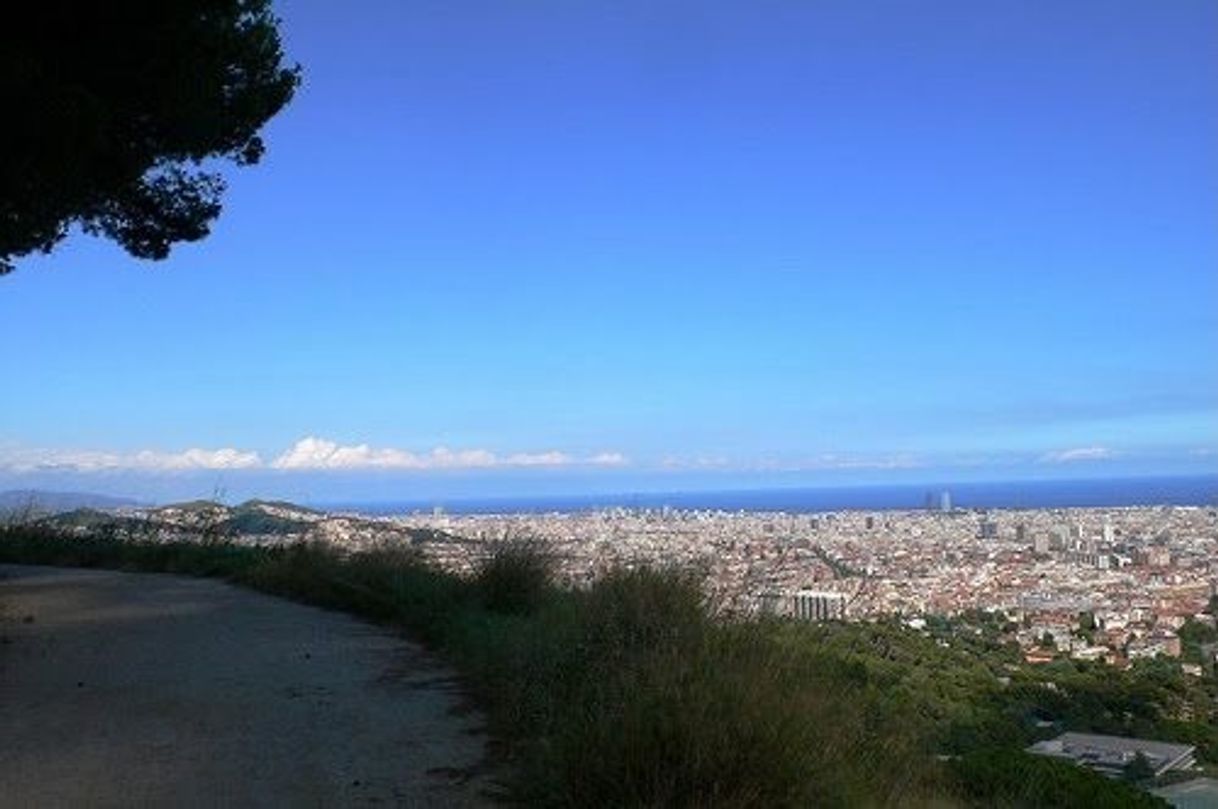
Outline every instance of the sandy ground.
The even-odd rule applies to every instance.
[[[0,565],[0,807],[138,807],[161,806],[304,807],[365,806],[479,806],[496,790],[480,716],[466,707],[452,674],[416,646],[384,630],[343,615],[288,602],[214,581],[165,575]]]

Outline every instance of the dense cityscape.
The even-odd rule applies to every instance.
[[[796,617],[865,620],[897,615],[917,629],[927,618],[981,611],[999,616],[1030,662],[1045,662],[1060,654],[1122,666],[1140,657],[1181,656],[1178,629],[1190,620],[1213,622],[1204,611],[1218,589],[1218,511],[1211,507],[1166,506],[1152,507],[995,510],[958,509],[944,498],[918,511],[836,511],[806,514],[620,508],[567,513],[447,514],[440,510],[378,519],[355,514],[324,514],[287,505],[257,502],[236,508],[245,518],[228,524],[244,542],[275,542],[318,539],[352,550],[387,543],[409,543],[442,569],[469,574],[498,542],[512,539],[539,541],[556,560],[560,580],[572,587],[584,587],[614,567],[681,567],[702,572],[708,593],[727,614],[771,613]],[[174,534],[176,527],[191,529],[233,510],[194,504],[128,512]]]

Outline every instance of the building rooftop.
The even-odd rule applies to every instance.
[[[1156,776],[1173,769],[1183,769],[1192,766],[1195,746],[1135,738],[1068,732],[1054,739],[1038,742],[1027,748],[1029,752],[1061,758],[1065,758],[1103,772],[1118,773],[1141,753],[1153,767]]]

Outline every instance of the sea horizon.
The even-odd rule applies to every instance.
[[[807,513],[850,510],[899,511],[949,508],[953,510],[994,509],[1097,508],[1218,505],[1218,474],[1069,479],[1042,479],[817,486],[799,486],[574,494],[394,499],[362,501],[318,501],[307,505],[327,511],[382,516],[439,510],[451,514],[578,512],[614,508]]]

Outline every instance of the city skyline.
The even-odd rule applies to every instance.
[[[190,497],[220,488],[319,499],[353,490],[515,494],[543,491],[1168,474],[1218,473],[1218,153],[1217,9],[1211,3],[933,4],[934,12],[898,4],[604,5],[468,8],[464,3],[358,4],[338,23],[323,3],[281,2],[286,53],[305,68],[296,100],[268,125],[264,164],[230,176],[224,213],[206,241],[177,247],[164,265],[141,265],[113,246],[75,232],[53,255],[28,259],[0,283],[0,339],[8,346],[11,393],[0,407],[0,489],[31,485]]]

